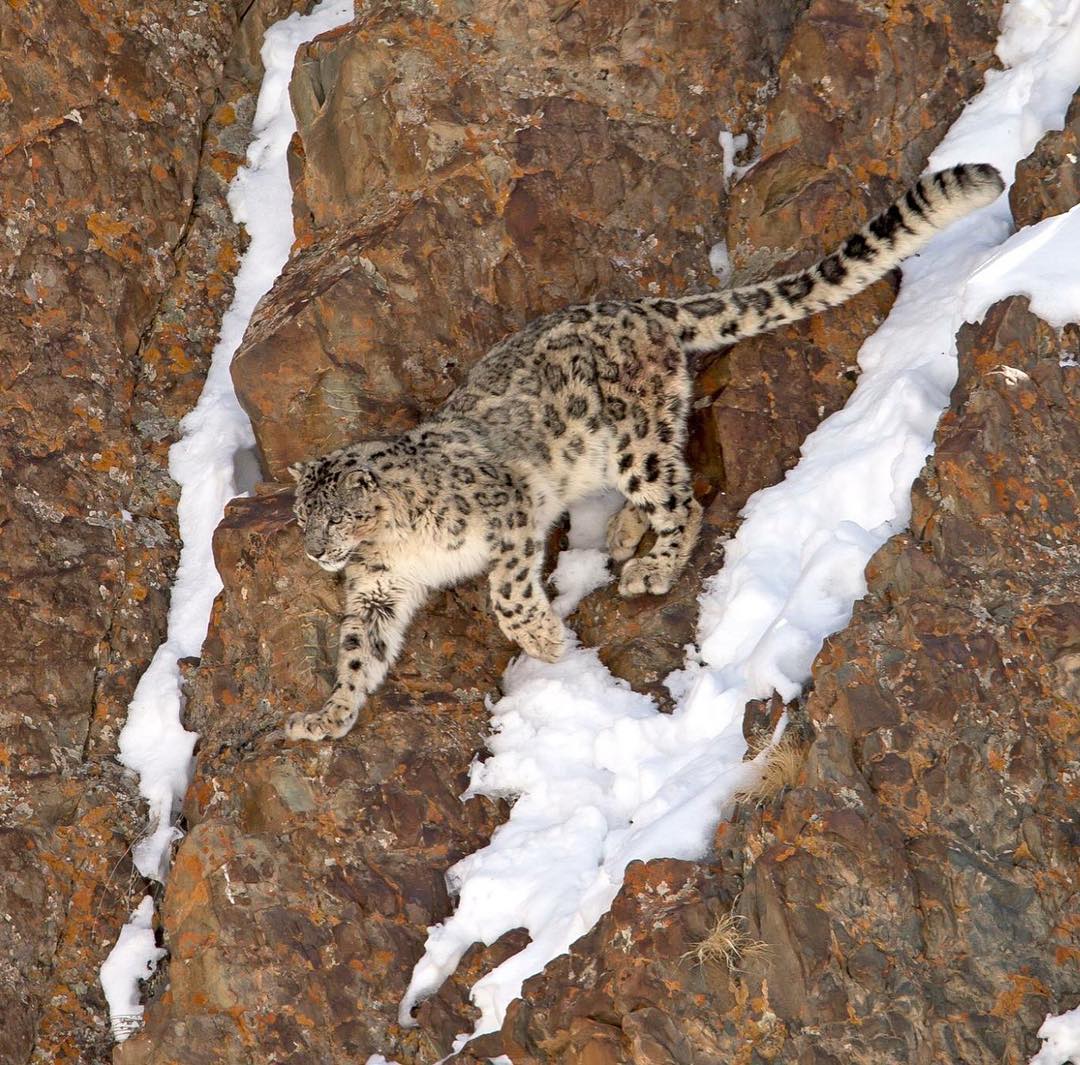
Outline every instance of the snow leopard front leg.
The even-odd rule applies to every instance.
[[[358,565],[349,565],[345,571],[345,615],[341,624],[335,686],[320,712],[294,713],[287,722],[286,733],[290,739],[340,738],[350,730],[368,695],[379,687],[400,651],[409,622],[426,597],[427,589],[389,573]]]
[[[546,530],[538,526],[534,509],[525,488],[516,488],[507,507],[489,518],[488,538],[492,545],[493,564],[489,576],[491,601],[501,630],[527,654],[542,661],[553,662],[561,658],[565,648],[565,631],[562,621],[554,612],[541,580]]]

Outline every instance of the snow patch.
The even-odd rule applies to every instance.
[[[157,947],[152,926],[154,907],[152,896],[146,895],[131,915],[128,923],[122,927],[117,941],[100,970],[100,979],[108,1004],[113,1035],[118,1042],[125,1039],[140,1027],[144,1007],[141,1003],[139,982],[148,979],[156,970],[158,962],[168,953],[165,949]]]
[[[732,279],[733,269],[726,241],[722,240],[714,244],[709,250],[709,262],[711,271],[717,279],[721,287],[727,286]]]
[[[1080,204],[1066,213],[1048,218],[1019,232],[998,248],[973,276],[968,286],[966,302],[970,308],[986,307],[1010,294],[1027,295],[1031,312],[1058,329],[1075,320],[1080,300]]]
[[[595,495],[571,508],[571,525],[568,537],[568,549],[560,553],[551,580],[558,594],[552,601],[554,612],[565,619],[586,595],[610,582],[613,578],[606,549],[605,535],[608,522],[621,508],[625,501],[618,491],[610,491]]]
[[[1080,1006],[1058,1016],[1047,1015],[1036,1035],[1044,1041],[1042,1047],[1036,1055],[1030,1059],[1029,1065],[1080,1065]]]
[[[722,155],[722,172],[724,188],[729,189],[731,185],[741,179],[757,162],[758,158],[753,159],[747,165],[736,165],[734,161],[736,155],[745,150],[749,142],[748,137],[745,133],[735,134],[723,129],[719,134],[719,139]]]

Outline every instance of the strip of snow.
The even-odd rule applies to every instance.
[[[1036,1035],[1045,1042],[1038,1053],[1030,1059],[1029,1065],[1080,1065],[1080,1006],[1059,1016],[1047,1015]]]
[[[116,1041],[122,1041],[140,1027],[144,1008],[141,1003],[139,981],[148,979],[156,970],[158,962],[168,953],[165,949],[157,947],[152,926],[154,907],[152,896],[146,895],[131,915],[128,923],[122,927],[116,943],[100,970],[101,983],[108,1003],[113,1034]]]
[[[786,701],[799,695],[825,637],[843,627],[866,589],[864,570],[871,555],[909,521],[911,484],[932,451],[933,433],[957,376],[955,335],[963,321],[978,321],[994,301],[1019,291],[1033,296],[1033,309],[1053,322],[1080,319],[1080,245],[1076,210],[1009,239],[1012,222],[1006,197],[951,228],[905,265],[902,291],[888,319],[860,351],[861,378],[845,409],[825,420],[804,443],[800,464],[780,483],[749,500],[739,532],[727,546],[723,569],[705,584],[696,651],[668,682],[678,706],[670,716],[608,672],[594,651],[575,645],[554,666],[520,657],[506,670],[503,698],[492,705],[491,757],[474,765],[467,795],[516,798],[510,817],[486,847],[458,862],[446,875],[458,902],[453,916],[432,929],[401,1006],[400,1022],[409,1025],[413,1006],[440,986],[474,942],[490,944],[511,929],[526,927],[532,942],[474,985],[471,997],[481,1012],[474,1034],[496,1030],[523,983],[596,923],[612,902],[630,860],[668,857],[695,859],[706,853],[717,821],[730,812],[733,793],[753,775],[741,731],[745,703],[778,691]],[[1008,179],[1046,130],[1061,127],[1070,98],[1080,82],[1080,0],[1012,0],[1004,11],[998,54],[1008,69],[987,73],[984,90],[972,100],[929,161],[931,170],[967,161],[993,162]],[[561,586],[563,611],[572,596]]]
[[[260,54],[266,71],[260,91],[246,164],[236,175],[227,197],[235,220],[245,225],[251,239],[236,276],[234,300],[223,316],[220,335],[198,405],[181,422],[182,438],[170,449],[170,473],[182,488],[177,512],[183,547],[171,596],[167,636],[136,688],[119,741],[120,762],[140,775],[140,792],[149,804],[152,830],[133,850],[135,864],[142,875],[162,881],[167,867],[170,845],[178,836],[173,820],[191,777],[195,735],[181,724],[182,698],[178,660],[199,654],[206,635],[212,604],[222,585],[213,561],[212,537],[229,500],[250,490],[258,474],[251,425],[233,390],[229,368],[258,300],[270,289],[285,264],[293,240],[291,188],[286,165],[287,144],[296,128],[287,90],[298,46],[352,18],[351,0],[324,0],[307,17],[294,14],[268,28]]]
[[[133,847],[133,859],[141,875],[161,881],[166,875],[171,843],[181,835],[173,822],[191,778],[196,734],[183,728],[179,659],[200,654],[214,599],[223,586],[213,561],[212,537],[229,500],[250,490],[258,476],[251,425],[233,390],[229,367],[258,301],[272,286],[286,262],[293,241],[292,198],[286,162],[287,147],[296,127],[288,92],[296,51],[302,44],[353,19],[353,0],[323,0],[306,17],[295,13],[267,28],[260,55],[265,68],[245,166],[239,170],[227,195],[234,219],[246,227],[250,240],[236,276],[234,299],[223,317],[220,334],[199,403],[181,422],[182,438],[170,449],[170,473],[181,487],[178,516],[183,547],[171,597],[166,637],[136,688],[119,741],[119,761],[139,774],[140,792],[149,805],[149,834]],[[102,969],[103,982],[107,968],[116,987],[122,982],[116,971],[127,926]]]

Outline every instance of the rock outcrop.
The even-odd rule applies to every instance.
[[[223,584],[201,660],[187,663],[187,726],[201,733],[196,775],[161,913],[169,963],[153,988],[144,1031],[111,1053],[116,1063],[346,1062],[379,1052],[406,1065],[437,1061],[474,1021],[468,986],[524,944],[520,931],[474,951],[404,1031],[396,1011],[429,926],[449,913],[444,869],[485,841],[507,813],[498,803],[459,798],[488,726],[485,704],[510,656],[478,582],[434,597],[412,628],[404,654],[349,736],[331,745],[284,745],[278,729],[290,711],[317,706],[328,690],[339,608],[336,583],[303,558],[283,472],[287,464],[354,439],[408,427],[439,403],[490,345],[535,315],[593,296],[680,292],[710,286],[709,249],[725,237],[740,281],[812,259],[909,182],[991,63],[999,5],[748,0],[733,6],[681,0],[663,6],[471,2],[451,8],[380,2],[300,51],[291,90],[299,128],[290,150],[297,241],[282,277],[260,305],[233,368],[268,483],[232,506],[214,541]],[[796,785],[719,827],[711,860],[633,865],[609,915],[530,983],[501,1030],[470,1044],[455,1060],[534,1062],[907,1062],[1024,1060],[1043,1012],[1078,992],[1070,834],[1079,690],[1076,438],[1075,332],[1055,333],[1011,299],[961,336],[961,376],[916,496],[913,531],[888,543],[870,565],[870,594],[816,662],[813,692],[795,710],[811,743]],[[31,2],[6,9],[18,48],[0,38],[5,271],[0,276],[0,467],[3,478],[4,780],[0,795],[0,1059],[99,1062],[111,1056],[96,969],[142,885],[125,855],[142,824],[133,784],[112,762],[128,698],[162,634],[177,546],[166,451],[198,393],[242,243],[223,201],[251,122],[261,28],[301,2],[44,8]],[[701,575],[716,569],[748,495],[785,475],[807,433],[851,393],[860,343],[889,310],[894,288],[885,280],[839,310],[719,354],[701,366],[691,451],[707,522],[693,565],[668,597],[632,607],[602,589],[571,620],[617,674],[656,695],[693,634]],[[1076,107],[1064,133],[1049,135],[1019,171],[1013,207],[1023,224],[1075,204]],[[751,949],[736,972],[697,947],[733,909]],[[725,159],[720,133],[749,134],[743,153]],[[769,704],[747,712],[752,733],[780,711]],[[727,174],[761,156],[733,186]]]
[[[1075,97],[1066,115],[1063,130],[1046,133],[1029,157],[1018,164],[1015,184],[1010,192],[1010,204],[1017,227],[1034,224],[1044,218],[1066,212],[1080,200],[1080,99]]]

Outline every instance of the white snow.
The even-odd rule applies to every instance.
[[[860,351],[861,380],[845,409],[825,420],[803,445],[800,463],[780,484],[756,494],[744,508],[742,528],[727,546],[724,567],[704,586],[696,649],[668,683],[678,703],[670,716],[608,672],[594,651],[575,645],[554,666],[519,657],[508,669],[492,714],[491,757],[474,765],[467,794],[515,798],[509,820],[494,833],[489,845],[457,863],[446,875],[458,902],[453,916],[432,929],[400,1010],[405,1025],[415,1004],[440,986],[473,942],[491,943],[511,929],[525,927],[532,942],[475,984],[471,996],[482,1013],[474,1034],[496,1029],[524,980],[566,949],[608,909],[630,860],[665,857],[699,858],[754,766],[745,762],[741,725],[745,702],[778,691],[786,701],[800,694],[824,638],[847,624],[855,601],[865,593],[864,569],[872,553],[910,520],[910,487],[932,449],[932,435],[957,377],[955,334],[964,321],[978,321],[995,300],[1022,291],[1051,323],[1080,319],[1080,209],[1012,236],[1006,197],[953,227],[904,267],[904,285],[890,317]],[[1070,98],[1080,81],[1080,0],[1012,0],[1003,17],[998,53],[1007,69],[991,73],[930,160],[930,171],[964,161],[995,163],[1008,179],[1045,130],[1061,127]],[[560,584],[562,612],[587,583]],[[578,549],[596,549],[597,515],[584,508],[594,527]],[[574,574],[576,551],[562,553],[558,570]],[[598,574],[595,558],[580,564]]]
[[[1029,296],[1031,312],[1058,328],[1075,319],[1076,309],[1080,304],[1080,274],[1076,249],[1080,249],[1080,207],[1075,207],[1066,213],[1048,218],[1017,233],[997,250],[971,279],[966,296],[968,307],[986,306],[1007,294],[1016,293]]]
[[[1058,1016],[1047,1015],[1037,1034],[1044,1042],[1038,1053],[1030,1059],[1029,1065],[1080,1065],[1080,1006]]]
[[[131,915],[129,922],[122,927],[116,943],[100,970],[100,980],[107,1000],[114,1037],[120,1042],[139,1027],[144,1008],[140,1000],[139,980],[144,980],[154,973],[160,960],[168,951],[157,946],[152,926],[154,908],[153,897],[146,895]]]
[[[719,141],[722,154],[723,181],[725,190],[739,180],[757,163],[757,158],[745,165],[736,165],[734,161],[735,156],[746,149],[748,142],[748,136],[744,133],[734,134],[726,130],[721,130],[719,134]]]
[[[733,269],[726,241],[722,240],[714,244],[709,250],[709,260],[710,268],[721,287],[727,286],[732,277]]]
[[[618,491],[609,491],[571,508],[571,526],[568,538],[568,550],[560,552],[551,580],[558,594],[552,601],[553,608],[560,617],[566,617],[588,593],[612,581],[613,577],[605,547],[605,534],[608,520],[620,510],[625,501]]]
[[[121,763],[140,774],[140,792],[149,804],[152,831],[133,848],[136,867],[145,876],[162,881],[168,864],[169,846],[178,834],[172,821],[190,781],[195,734],[184,729],[180,719],[182,704],[178,660],[200,654],[214,599],[222,586],[213,561],[212,537],[229,500],[251,489],[258,473],[252,429],[231,385],[230,365],[258,300],[269,290],[285,264],[294,237],[286,149],[296,126],[287,91],[296,50],[302,43],[352,18],[351,0],[325,0],[308,16],[292,15],[267,29],[261,54],[266,71],[260,92],[246,164],[237,174],[227,196],[234,218],[245,225],[251,240],[236,276],[234,300],[225,314],[205,385],[197,406],[181,421],[182,438],[170,449],[170,473],[181,487],[178,516],[183,547],[170,602],[167,636],[137,686],[119,742]]]
[[[132,850],[136,868],[146,877],[163,880],[168,866],[170,845],[180,835],[173,822],[192,775],[192,754],[197,735],[183,728],[179,659],[200,654],[214,599],[222,586],[212,558],[212,536],[230,499],[249,490],[259,475],[251,426],[233,391],[229,368],[257,302],[271,287],[286,262],[294,238],[286,150],[296,126],[287,90],[298,46],[354,17],[352,0],[323,0],[308,16],[292,15],[268,28],[261,51],[265,73],[258,100],[247,161],[235,177],[228,196],[234,218],[246,226],[250,241],[236,277],[234,300],[225,313],[206,382],[197,406],[181,421],[182,437],[170,450],[170,473],[181,486],[178,515],[183,547],[171,597],[166,638],[136,688],[119,741],[121,763],[138,773],[140,792],[149,805],[150,828]],[[127,928],[102,969],[119,986],[117,954]]]

